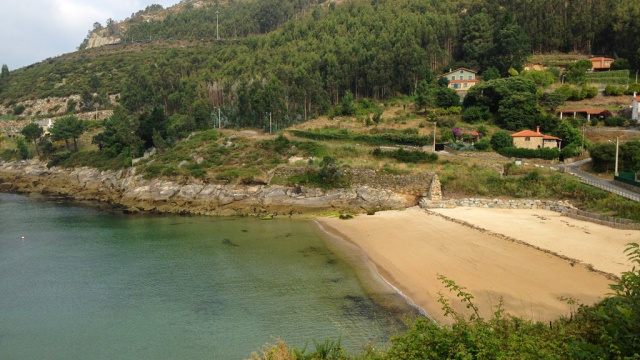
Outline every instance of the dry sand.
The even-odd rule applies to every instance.
[[[325,229],[359,246],[384,278],[440,323],[447,323],[452,320],[443,318],[441,306],[437,301],[441,292],[458,311],[469,313],[453,293],[449,292],[438,278],[439,273],[453,280],[475,296],[474,302],[480,307],[481,315],[489,317],[502,297],[507,313],[539,321],[547,321],[570,313],[573,307],[560,298],[572,298],[586,304],[594,303],[608,293],[611,280],[582,266],[525,245],[507,240],[494,234],[469,227],[417,208],[413,208],[403,211],[380,212],[372,216],[362,215],[347,221],[334,218],[321,218],[317,219]],[[543,237],[564,238],[553,247],[553,251],[587,262],[596,263],[589,254],[597,254],[603,257],[602,268],[617,272],[628,269],[620,266],[619,262],[624,262],[620,241],[611,239],[620,235],[613,229],[563,217],[553,221],[540,219],[536,215],[551,219],[556,213],[545,211],[530,212],[519,210],[493,212],[486,209],[475,209],[481,214],[472,219],[474,211],[467,213],[459,209],[440,211],[448,216],[458,216],[468,221],[473,220],[478,226],[513,237],[519,240],[534,242],[533,229],[544,226],[547,230]],[[585,228],[590,233],[588,245],[584,241],[576,244]],[[636,231],[627,236],[623,243],[640,238],[640,232]],[[538,241],[535,245],[541,248],[550,247],[551,242]],[[599,248],[579,251],[592,243]],[[602,247],[608,240],[611,248]],[[613,262],[612,269],[603,265]]]

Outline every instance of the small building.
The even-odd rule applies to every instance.
[[[38,120],[34,121],[34,122],[42,127],[45,134],[48,134],[51,127],[53,127],[54,121],[51,119],[40,119],[42,120]]]
[[[463,130],[461,134],[464,143],[467,138],[471,144],[473,144],[479,141],[480,135],[477,131],[473,130]]]
[[[477,78],[477,73],[476,71],[464,68],[459,68],[437,76],[436,78],[446,77],[449,82],[448,87],[454,89],[458,91],[465,91],[474,86],[479,81]]]
[[[611,65],[614,61],[615,59],[603,57],[593,57],[588,60],[592,62],[592,70],[595,71],[605,71],[610,70]]]
[[[584,115],[587,119],[588,121],[591,120],[591,116],[596,116],[598,118],[604,117],[604,115],[603,114],[608,110],[606,109],[581,109],[577,110],[563,110],[559,111],[560,119],[562,120],[564,116],[573,116],[574,119],[578,114]]]
[[[536,132],[530,130],[526,130],[511,134],[513,141],[514,146],[520,148],[532,149],[547,148],[561,148],[561,139],[553,136],[541,134],[539,126],[538,125]]]
[[[636,120],[636,121],[640,120],[640,96],[637,96],[637,93],[634,92],[632,102],[632,112],[631,117],[632,115],[632,120]]]

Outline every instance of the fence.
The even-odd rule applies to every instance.
[[[640,202],[640,195],[631,194],[629,191],[625,191],[620,188],[603,184],[599,182],[588,179],[578,175],[581,182],[604,190],[618,195],[625,198],[636,201]]]

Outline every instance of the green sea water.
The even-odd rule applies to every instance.
[[[373,299],[388,296],[363,283],[346,257],[327,245],[327,238],[312,221],[283,219],[264,221],[253,218],[223,218],[167,216],[127,216],[87,207],[0,193],[0,359],[244,359],[268,343],[275,343],[278,338],[295,347],[313,349],[313,341],[337,340],[353,354],[367,344],[385,346],[392,335],[403,328],[401,318],[408,313],[379,306]]]

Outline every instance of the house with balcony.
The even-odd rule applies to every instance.
[[[464,68],[457,68],[446,73],[436,76],[436,78],[446,77],[449,82],[448,87],[454,89],[458,91],[465,91],[469,89],[475,85],[479,80],[477,77],[477,73],[476,71]]]

